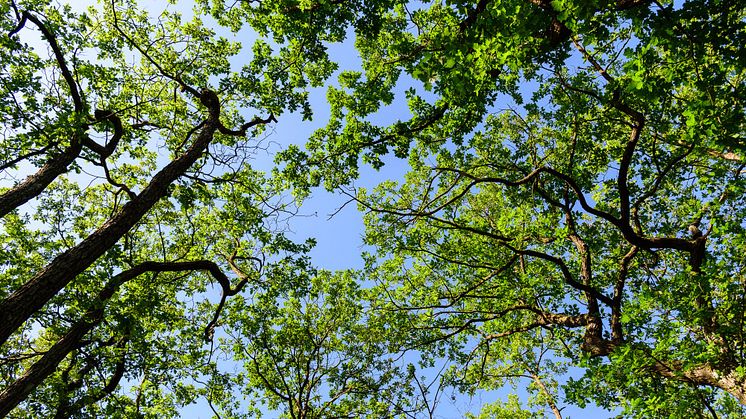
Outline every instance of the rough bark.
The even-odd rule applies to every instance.
[[[56,343],[20,377],[0,393],[0,417],[3,417],[19,404],[40,384],[51,374],[55,372],[58,366],[72,351],[81,346],[82,339],[103,320],[104,311],[103,306],[124,283],[146,272],[208,271],[221,285],[224,289],[229,286],[228,279],[214,262],[207,260],[181,262],[145,262],[120,273],[112,278],[99,293],[97,299],[98,308],[90,310],[82,319],[71,326],[66,334]],[[118,369],[115,377],[124,373]],[[113,392],[107,386],[104,391]]]
[[[47,351],[41,358],[25,371],[23,375],[0,393],[0,417],[4,417],[27,397],[42,381],[55,371],[62,360],[80,344],[81,339],[101,321],[103,316],[103,308],[90,312],[87,318],[76,323],[69,329],[68,333]]]
[[[663,377],[701,386],[704,385],[719,388],[734,396],[742,405],[746,405],[746,388],[743,379],[738,379],[734,372],[722,373],[718,372],[712,365],[704,364],[685,369],[681,362],[666,363],[659,361],[650,368],[656,373]]]
[[[53,158],[35,173],[27,177],[25,180],[6,192],[0,195],[0,218],[37,196],[45,189],[60,175],[68,170],[68,166],[78,157],[82,149],[80,144],[69,147],[61,154]]]
[[[79,244],[58,256],[32,278],[0,303],[0,345],[4,344],[10,336],[72,280],[90,266],[120,239],[127,232],[163,197],[168,194],[168,187],[181,176],[201,157],[220,125],[218,104],[206,101],[213,106],[208,108],[209,116],[192,145],[179,157],[172,161],[156,174],[140,194],[123,206],[119,212]]]

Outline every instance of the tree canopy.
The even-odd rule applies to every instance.
[[[564,406],[596,406],[626,417],[733,417],[745,415],[746,207],[746,106],[746,5],[743,1],[547,0],[430,1],[358,0],[197,1],[150,9],[136,0],[103,0],[86,10],[43,0],[13,0],[0,4],[0,108],[3,124],[0,191],[0,417],[179,417],[184,407],[202,400],[216,417],[254,417],[273,412],[292,418],[437,416],[439,391],[446,386],[465,396],[513,385],[521,395],[489,403],[471,417],[562,417]],[[365,215],[365,267],[330,273],[307,256],[315,242],[295,242],[286,234],[301,201],[321,186],[344,196]],[[276,158],[276,167],[269,175],[254,168],[272,126],[293,112],[312,119],[311,91],[325,86],[331,115],[303,146],[289,144]],[[355,187],[365,165],[385,172],[392,159],[406,159],[408,173],[371,188]],[[338,42],[355,49],[362,68],[328,52]],[[392,114],[393,104],[407,102],[408,115]],[[422,374],[435,374],[436,391]],[[247,42],[229,41],[231,32]]]

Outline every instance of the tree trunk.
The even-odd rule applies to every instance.
[[[100,308],[88,312],[83,319],[75,323],[61,339],[56,343],[19,378],[0,393],[0,417],[3,417],[26,398],[45,379],[56,370],[60,362],[71,352],[80,346],[81,339],[102,321],[104,312],[103,306],[124,283],[146,272],[171,272],[204,270],[210,271],[213,276],[221,280],[217,265],[208,260],[198,260],[196,261],[170,262],[144,262],[114,276],[99,293],[97,298]],[[104,388],[106,390],[113,391],[113,389]],[[121,375],[117,380],[121,379]]]
[[[109,249],[125,234],[163,197],[167,194],[167,188],[190,168],[203,153],[211,141],[220,124],[218,117],[220,106],[216,105],[209,109],[210,114],[197,138],[188,150],[157,173],[148,185],[140,194],[123,206],[119,212],[79,244],[58,256],[24,285],[0,302],[0,346],[36,312],[77,276],[91,265]]]
[[[61,361],[80,344],[81,339],[103,319],[103,309],[99,309],[89,313],[88,318],[75,323],[69,330],[67,334],[50,348],[41,358],[25,371],[23,375],[0,393],[0,417],[4,417],[19,404],[45,379],[56,370]]]

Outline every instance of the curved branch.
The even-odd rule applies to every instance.
[[[502,244],[518,254],[539,258],[553,263],[558,266],[563,276],[565,282],[572,287],[587,294],[609,306],[612,306],[612,299],[587,284],[581,283],[574,279],[574,277],[565,263],[562,259],[542,252],[527,249],[525,250],[519,250],[507,244]]]
[[[468,186],[471,187],[481,183],[496,183],[511,187],[524,185],[538,177],[541,173],[546,172],[568,184],[575,194],[579,202],[585,211],[591,214],[603,219],[620,228],[621,224],[620,220],[608,213],[597,209],[593,207],[588,203],[582,190],[578,184],[570,177],[550,167],[543,166],[533,170],[522,178],[516,180],[512,180],[495,177],[486,177],[480,178],[471,174],[466,171],[454,168],[438,167],[439,170],[456,172],[467,178],[472,179],[473,182]]]
[[[262,124],[267,124],[271,122],[277,123],[278,122],[274,115],[270,113],[270,116],[263,119],[256,116],[252,121],[243,124],[240,128],[236,129],[230,129],[221,124],[219,128],[219,132],[224,135],[237,136],[241,137],[245,136],[248,129],[257,125]]]
[[[613,303],[611,299],[589,285],[576,281],[564,261],[559,258],[535,250],[520,250],[508,244],[516,239],[474,227],[461,224],[432,215],[430,211],[426,212],[391,210],[373,207],[354,196],[348,195],[370,211],[406,217],[415,217],[424,216],[432,220],[443,224],[453,229],[465,231],[484,236],[498,241],[504,246],[516,254],[540,258],[556,264],[560,269],[566,283],[576,289],[584,292],[610,306]],[[548,168],[538,168],[523,178],[516,181],[510,181],[499,178],[478,178],[462,170],[449,168],[441,168],[446,171],[452,171],[462,174],[466,177],[473,179],[469,187],[482,183],[489,182],[501,183],[510,186],[525,184],[537,176],[543,171],[560,173]],[[612,216],[600,211],[595,212],[606,215],[617,221]],[[585,198],[580,194],[581,199],[585,203]],[[462,195],[467,192],[462,191]]]
[[[106,120],[113,126],[114,130],[112,137],[103,147],[88,137],[84,137],[83,142],[85,146],[99,155],[102,160],[104,160],[112,154],[116,148],[123,135],[123,128],[121,120],[114,112],[104,110],[96,109],[94,114],[96,121],[101,121]]]
[[[524,185],[542,173],[547,173],[565,182],[573,191],[582,208],[590,214],[603,219],[618,228],[624,237],[630,244],[646,249],[653,249],[664,248],[692,252],[696,245],[694,241],[675,237],[645,237],[637,234],[628,223],[606,212],[597,209],[589,204],[581,187],[571,177],[552,168],[544,166],[534,170],[522,178],[514,181],[502,178],[492,177],[479,178],[462,170],[451,168],[439,168],[445,170],[456,172],[474,180],[474,185],[481,183],[498,183],[507,186],[515,186]],[[626,176],[624,182],[626,186]]]
[[[84,111],[84,104],[79,93],[77,84],[71,72],[67,66],[64,56],[54,35],[38,18],[27,11],[22,12],[22,19],[17,28],[12,31],[9,35],[16,33],[23,27],[24,20],[32,21],[38,27],[42,34],[49,44],[54,54],[61,72],[70,90],[74,106],[76,112],[80,113]]]
[[[213,261],[205,260],[183,262],[144,262],[114,276],[99,292],[96,301],[93,305],[98,307],[90,310],[84,315],[82,319],[72,325],[64,336],[59,340],[38,360],[27,369],[21,377],[4,389],[0,395],[0,417],[4,417],[30,394],[45,379],[56,370],[59,363],[73,351],[80,346],[84,336],[104,320],[104,305],[123,284],[147,272],[155,272],[209,271],[222,285],[228,279]]]
[[[259,264],[258,272],[257,276],[261,275],[261,271],[263,267],[263,260],[253,257],[238,257],[235,252],[232,255],[226,258],[232,270],[240,279],[236,286],[231,288],[230,282],[227,276],[215,265],[210,271],[213,276],[217,279],[220,284],[222,289],[221,298],[215,311],[213,317],[204,330],[204,334],[203,338],[207,342],[211,341],[214,334],[214,330],[217,325],[222,310],[228,297],[233,296],[240,292],[246,285],[250,278],[235,263],[235,259],[243,259],[255,261]]]
[[[78,412],[88,405],[96,403],[102,400],[113,393],[119,385],[126,371],[126,352],[121,355],[115,365],[113,373],[104,387],[98,390],[93,395],[89,394],[79,398],[76,402],[71,405],[70,404],[58,406],[54,419],[62,419],[72,417],[74,413]],[[123,336],[118,343],[117,348],[123,350],[129,341],[128,336]],[[90,366],[96,366],[92,362]]]
[[[641,114],[631,111],[636,113],[638,117],[635,117],[636,123],[633,127],[620,162],[617,180],[617,186],[620,198],[620,214],[621,222],[628,226],[630,225],[630,196],[628,184],[628,174],[634,152],[645,124],[645,119]]]
[[[168,189],[172,183],[183,175],[202,155],[212,141],[219,126],[220,103],[213,92],[206,90],[200,96],[201,103],[207,108],[208,118],[200,125],[202,127],[197,137],[186,151],[169,163],[155,175],[141,193],[127,203],[112,217],[94,232],[77,245],[62,253],[22,286],[0,302],[0,345],[4,344],[12,333],[79,274],[92,264],[144,217],[147,212],[161,199],[168,194]]]

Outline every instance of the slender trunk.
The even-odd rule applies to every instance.
[[[557,406],[553,396],[546,387],[543,382],[537,374],[531,373],[531,376],[534,381],[547,398],[547,403],[552,411],[556,419],[562,419],[561,412]]]

